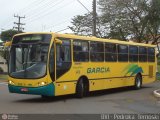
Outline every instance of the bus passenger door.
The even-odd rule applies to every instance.
[[[70,70],[71,64],[71,41],[69,40],[62,40],[62,44],[56,44],[56,79],[57,79],[59,78],[67,72],[68,72],[69,68]]]
[[[49,68],[51,80],[54,82],[55,80],[55,59],[54,55],[55,57],[54,52],[54,43],[53,43],[50,51],[49,60]]]

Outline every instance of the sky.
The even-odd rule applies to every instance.
[[[74,16],[78,15],[82,15],[89,12],[78,2],[78,0],[0,0],[0,33],[4,30],[12,29],[13,27],[17,27],[17,25],[13,22],[18,22],[18,18],[13,15],[18,15],[22,17],[26,17],[21,19],[21,23],[25,23],[24,28],[24,32],[48,32],[52,31],[53,32],[70,33],[73,31],[69,30],[63,30],[65,29],[72,25],[71,20]],[[84,4],[86,8],[90,11],[92,11],[92,0],[79,0],[79,1]]]

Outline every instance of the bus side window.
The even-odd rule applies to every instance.
[[[146,62],[147,60],[147,48],[145,47],[141,47],[140,45],[139,50],[139,62]]]
[[[103,42],[90,42],[90,60],[94,62],[95,61],[96,62],[100,62],[104,61],[104,46]]]
[[[109,43],[105,43],[105,61],[114,62],[118,61],[117,60],[117,51],[116,44]]]
[[[73,54],[74,52],[73,56],[74,54],[73,58],[75,62],[84,62],[89,61],[89,46],[88,41],[84,41],[76,40],[73,42]]]
[[[132,62],[138,62],[138,47],[136,46],[129,46],[129,61]]]
[[[153,48],[148,48],[148,62],[155,62],[155,49]]]
[[[128,60],[128,46],[126,45],[118,45],[118,61],[123,62],[129,61]]]

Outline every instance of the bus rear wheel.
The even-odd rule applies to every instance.
[[[76,89],[76,97],[80,98],[84,98],[82,97],[87,96],[88,91],[87,88],[88,90],[88,85],[86,84],[82,78],[81,77],[77,84]]]
[[[142,78],[140,74],[137,74],[135,78],[135,83],[134,88],[137,90],[141,88],[142,86]]]

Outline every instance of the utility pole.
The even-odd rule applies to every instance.
[[[20,26],[25,25],[24,23],[21,23],[21,18],[26,18],[24,17],[26,16],[22,17],[18,15],[15,15],[13,16],[18,18],[18,23],[16,22],[13,23],[17,25],[17,27],[12,27],[18,30],[19,33],[21,31],[19,30],[23,30],[25,29]]]
[[[96,0],[93,0],[93,21],[92,34],[94,36],[96,36],[96,16],[97,18],[96,9]]]

